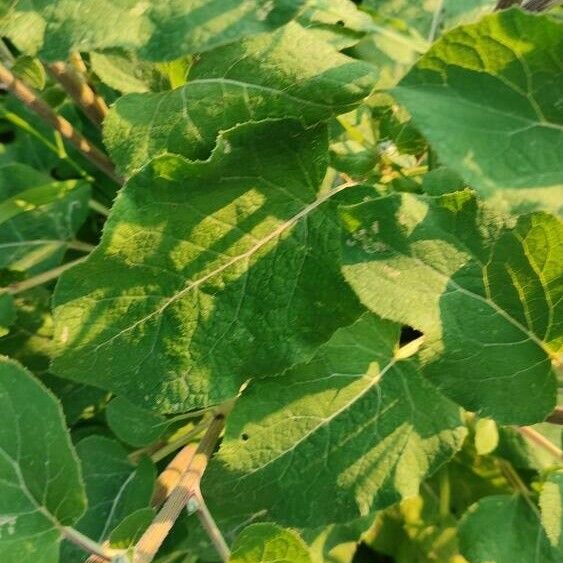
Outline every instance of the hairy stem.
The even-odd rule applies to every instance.
[[[188,432],[172,442],[166,444],[156,451],[151,456],[151,460],[156,463],[156,462],[160,461],[170,454],[181,448],[191,441],[208,427],[209,422],[208,420],[204,420]]]
[[[201,524],[214,546],[222,561],[226,563],[230,560],[230,550],[204,500],[199,489],[194,496],[196,511]]]
[[[199,444],[192,461],[176,486],[172,491],[162,507],[149,527],[141,537],[135,548],[135,563],[151,563],[175,522],[190,499],[199,491],[200,481],[224,426],[225,413],[219,412],[212,420],[206,433]]]
[[[560,4],[561,4],[561,0],[529,0],[523,4],[523,8],[528,11],[534,12],[538,12],[545,11]]]
[[[77,530],[71,527],[62,527],[61,532],[65,539],[81,548],[81,549],[94,555],[97,561],[111,561],[112,558],[117,552],[113,550],[109,550],[104,546],[89,538]]]
[[[517,427],[518,432],[526,438],[538,446],[550,453],[557,458],[563,459],[563,451],[550,441],[541,434],[534,429],[528,426],[524,426],[522,427]]]
[[[9,293],[16,294],[51,281],[59,277],[63,272],[85,260],[86,257],[81,257],[73,261],[61,265],[55,268],[22,281],[13,284],[7,287]]]
[[[111,178],[118,183],[122,183],[123,179],[116,173],[113,165],[106,155],[93,145],[64,118],[58,114],[31,89],[13,75],[9,69],[0,63],[0,80],[10,92],[18,98],[21,102],[47,122],[78,150],[93,164]]]
[[[98,95],[88,83],[85,77],[77,70],[76,66],[72,66],[63,62],[56,62],[46,66],[52,77],[57,80],[72,99],[94,125],[100,128],[108,111],[108,108],[104,100]]]
[[[108,217],[110,213],[110,210],[105,206],[99,202],[95,200],[91,199],[89,202],[89,208],[106,217]]]
[[[178,484],[182,476],[188,469],[195,455],[197,448],[197,444],[189,444],[180,450],[159,476],[157,480],[155,490],[150,505],[154,508],[159,508],[162,504]]]
[[[495,11],[506,9],[512,6],[521,4],[521,0],[498,0],[498,1],[495,7]]]
[[[563,407],[556,407],[553,413],[547,417],[546,422],[549,422],[554,424],[563,425]]]

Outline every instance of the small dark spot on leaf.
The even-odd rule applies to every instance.
[[[247,433],[243,433],[241,436],[241,438],[243,441],[247,441],[249,439],[249,435]]]
[[[336,25],[343,27],[345,26],[345,22],[342,20],[338,20],[337,22],[336,20]]]

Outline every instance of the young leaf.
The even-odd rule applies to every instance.
[[[75,528],[100,544],[109,537],[111,531],[126,517],[140,509],[148,507],[153,491],[155,479],[155,468],[149,460],[145,459],[136,467],[128,461],[126,450],[118,443],[103,436],[90,436],[80,441],[76,447],[82,466],[85,486],[88,499],[88,509],[76,524]],[[70,543],[63,544],[61,560],[67,563],[72,563],[86,560],[85,554]]]
[[[33,378],[30,373],[16,362],[0,356],[0,410],[3,416],[0,431],[0,552],[4,561],[23,563],[57,563],[62,530],[63,526],[72,526],[83,513],[86,503],[77,457],[71,444],[60,406],[52,394]]]
[[[563,554],[563,470],[550,474],[543,485],[540,497],[541,517],[542,523],[546,533],[553,547]]]
[[[314,527],[336,522],[345,522],[391,504],[404,496],[416,494],[422,479],[446,461],[461,447],[465,434],[458,407],[442,396],[418,374],[414,360],[400,360],[395,354],[399,333],[399,326],[368,313],[355,323],[336,332],[308,363],[296,365],[281,376],[255,380],[245,389],[228,418],[224,439],[219,452],[211,463],[203,488],[210,509],[223,524],[226,532],[246,518],[259,516],[289,526]]]
[[[324,127],[304,128],[296,122],[285,120],[243,125],[224,134],[209,161],[193,163],[172,155],[155,159],[130,180],[117,199],[105,228],[102,243],[85,262],[63,274],[54,295],[57,353],[53,366],[53,373],[108,389],[142,406],[165,412],[179,412],[233,398],[248,377],[278,373],[293,363],[309,357],[338,327],[352,322],[362,310],[339,273],[339,226],[329,199],[339,191],[316,193],[326,171],[327,143]]]
[[[534,188],[549,187],[563,189],[563,161],[560,156],[563,139],[563,107],[556,101],[563,88],[563,78],[557,54],[563,49],[563,23],[547,16],[537,16],[514,9],[489,15],[477,23],[459,27],[445,35],[426,53],[393,91],[394,95],[412,114],[415,122],[436,150],[441,161],[458,173],[473,187],[485,194],[504,188]]]
[[[234,542],[230,563],[312,563],[307,546],[296,532],[284,529],[274,524],[263,523],[250,525],[243,530]]]
[[[218,133],[241,123],[269,118],[295,117],[307,124],[313,124],[336,114],[346,112],[370,93],[375,77],[375,68],[344,56],[296,24],[290,24],[271,34],[265,34],[220,48],[203,55],[191,70],[188,84],[172,91],[148,94],[132,94],[119,99],[109,113],[104,127],[104,140],[114,160],[124,173],[130,173],[146,163],[152,157],[167,152],[183,155],[191,159],[206,159],[215,145]]]
[[[14,163],[0,166],[0,268],[27,271],[30,275],[42,272],[58,265],[66,252],[68,240],[72,238],[88,214],[89,185],[84,181],[72,180],[61,182],[53,181],[50,177],[23,164]]]
[[[138,52],[141,57],[150,60],[172,60],[183,54],[200,52],[234,41],[240,37],[272,29],[286,22],[293,17],[303,0],[223,0],[219,3],[214,0],[183,0],[147,3],[143,0],[48,0],[30,6],[27,0],[11,0],[9,7],[3,11],[0,21],[0,33],[9,37],[19,48],[34,54],[38,51],[43,58],[52,61],[66,59],[72,51],[102,50],[117,47]]]
[[[498,495],[483,498],[468,510],[459,524],[459,535],[460,551],[465,558],[473,563],[485,563],[493,561],[497,563],[527,563],[531,562],[552,563],[560,562],[560,558],[556,551],[550,544],[536,512],[530,506],[526,500],[519,496],[511,496]]]
[[[106,418],[109,427],[120,440],[135,447],[141,447],[155,441],[167,430],[168,426],[166,418],[159,414],[139,407],[135,404],[120,397],[115,397],[108,405],[106,409]]]
[[[555,379],[550,365],[561,346],[560,278],[563,265],[562,255],[563,225],[554,217],[540,213],[521,217],[513,228],[509,228],[486,207],[479,204],[470,191],[432,198],[406,194],[384,197],[342,209],[342,215],[350,233],[344,244],[344,273],[366,306],[382,316],[411,326],[423,332],[426,351],[424,373],[446,394],[468,409],[505,423],[528,424],[544,420],[555,406]]]

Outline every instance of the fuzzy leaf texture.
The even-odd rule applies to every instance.
[[[561,348],[561,279],[563,264],[563,224],[554,217],[540,212],[522,216],[514,226],[507,224],[467,190],[435,198],[406,194],[383,197],[342,209],[342,216],[349,232],[343,244],[345,277],[357,291],[363,303],[381,316],[412,326],[424,333],[425,359],[424,374],[445,393],[467,409],[506,423],[527,424],[544,420],[555,406],[556,382],[551,366]]]
[[[334,522],[346,522],[389,505],[406,496],[416,494],[421,480],[447,460],[461,447],[466,431],[461,421],[459,408],[440,394],[418,373],[415,359],[401,360],[396,354],[398,344],[399,326],[368,313],[350,326],[339,330],[307,363],[294,366],[280,377],[254,380],[237,402],[227,421],[225,436],[219,452],[212,462],[203,487],[209,506],[227,534],[248,518],[259,517],[289,526],[314,527]]]
[[[337,114],[348,111],[369,94],[375,79],[375,68],[344,56],[296,24],[290,24],[273,33],[260,35],[205,53],[191,68],[188,84],[174,90],[157,93],[133,94],[120,98],[110,112],[105,123],[104,140],[115,162],[126,174],[136,170],[154,156],[167,152],[183,155],[191,159],[206,159],[215,145],[217,134],[240,123],[268,118],[296,118],[307,124],[313,124]]]
[[[66,59],[71,52],[77,50],[88,51],[118,47],[138,52],[141,57],[150,60],[171,60],[188,53],[201,52],[217,46],[231,42],[243,36],[269,30],[285,23],[296,14],[303,0],[171,0],[156,2],[141,0],[47,0],[32,3],[28,0],[6,0],[1,7],[0,33],[7,36],[21,49],[31,54],[39,53],[46,60]]]
[[[327,144],[325,127],[305,129],[294,121],[273,121],[241,126],[224,134],[209,161],[191,163],[178,156],[159,156],[129,181],[117,199],[100,245],[85,262],[62,275],[54,295],[57,354],[53,366],[53,373],[112,390],[139,405],[175,413],[233,398],[248,377],[278,373],[294,363],[308,358],[339,326],[351,323],[362,310],[338,271],[340,226],[328,192],[317,193],[326,170]]]
[[[233,546],[233,551],[229,563],[312,563],[307,546],[295,531],[283,529],[273,524],[256,524],[246,527],[237,538]]]
[[[3,561],[25,563],[57,563],[59,559],[59,548],[62,527],[73,525],[83,513],[86,503],[77,456],[71,444],[59,403],[51,393],[34,379],[32,375],[15,361],[0,356],[0,408],[3,418],[0,430],[0,551]]]
[[[548,187],[558,189],[563,198],[563,105],[562,101],[563,83],[560,61],[563,48],[563,24],[547,15],[537,16],[514,9],[485,17],[477,23],[456,28],[437,41],[393,91],[394,95],[411,113],[416,124],[428,139],[444,164],[456,171],[474,188],[486,194],[505,188],[523,189]]]
[[[555,563],[560,561],[560,554],[550,544],[536,512],[521,495],[509,496],[498,495],[484,498],[471,507],[464,516],[459,525],[459,539],[461,552],[467,560],[473,563],[487,563],[493,561],[497,563]]]

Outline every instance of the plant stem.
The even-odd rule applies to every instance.
[[[439,514],[442,519],[446,519],[450,514],[451,492],[451,487],[449,475],[449,471],[447,466],[444,466],[440,472],[439,479]]]
[[[72,527],[62,527],[60,530],[65,539],[73,543],[85,551],[95,555],[98,558],[104,561],[111,561],[112,558],[117,552],[113,550],[108,550],[103,546],[91,539]]]
[[[431,26],[428,37],[428,42],[431,43],[433,42],[436,36],[438,29],[439,24],[441,19],[443,10],[444,0],[439,0],[437,7],[434,12],[432,20]]]
[[[155,491],[151,500],[151,506],[154,508],[159,508],[169,495],[172,490],[178,485],[181,477],[188,468],[193,459],[197,449],[197,445],[192,443],[186,446],[179,452],[176,455],[159,476],[156,483]]]
[[[563,459],[563,451],[550,441],[541,434],[534,429],[528,426],[516,427],[518,432],[535,444],[540,447],[547,451],[557,458]]]
[[[522,6],[526,11],[537,12],[545,11],[553,7],[554,7],[561,3],[561,0],[530,0],[526,2]]]
[[[521,4],[521,0],[498,0],[494,10],[496,11],[506,9],[512,6]]]
[[[14,76],[12,72],[0,63],[0,80],[10,92],[18,98],[23,104],[36,113],[56,130],[76,148],[92,163],[117,183],[121,184],[123,180],[116,172],[113,165],[106,155],[93,145],[64,118],[58,114],[46,103],[30,88]]]
[[[199,490],[200,481],[224,426],[225,413],[219,412],[212,420],[205,435],[202,439],[189,466],[182,476],[180,480],[169,496],[151,524],[137,543],[135,550],[135,563],[150,563],[156,555],[160,547],[177,519],[188,502]]]
[[[108,112],[108,108],[105,102],[100,96],[96,94],[83,75],[75,67],[63,62],[56,62],[47,65],[48,72],[55,78],[93,124],[99,128]]]
[[[87,74],[87,68],[79,52],[75,51],[70,54],[69,59],[70,64],[79,72],[83,74]]]
[[[107,207],[93,199],[89,199],[89,205],[90,209],[91,209],[106,217],[108,217],[110,213],[110,211]]]
[[[499,461],[501,470],[505,478],[515,491],[520,493],[533,511],[537,513],[537,509],[530,496],[530,491],[522,480],[519,475],[510,462],[501,458]]]
[[[199,489],[194,496],[197,504],[196,511],[202,526],[211,540],[222,561],[226,563],[230,560],[230,550],[204,500]]]
[[[172,442],[166,444],[151,455],[151,460],[156,463],[175,451],[184,446],[195,438],[199,434],[208,427],[208,420],[204,420],[188,432]]]
[[[89,253],[90,252],[96,248],[95,245],[94,245],[77,240],[73,240],[66,243],[68,248],[71,249],[75,250]]]
[[[61,265],[51,270],[44,272],[33,277],[11,285],[7,288],[9,293],[14,294],[20,293],[37,286],[41,285],[57,278],[65,271],[85,260],[87,257],[81,257],[73,261]]]
[[[547,417],[546,422],[549,422],[555,424],[563,425],[563,407],[556,407],[553,413]]]
[[[37,139],[45,146],[55,154],[62,160],[66,161],[81,177],[88,181],[92,181],[92,179],[75,161],[71,159],[63,148],[63,152],[47,138],[25,120],[15,113],[0,109],[0,116],[14,125]]]

